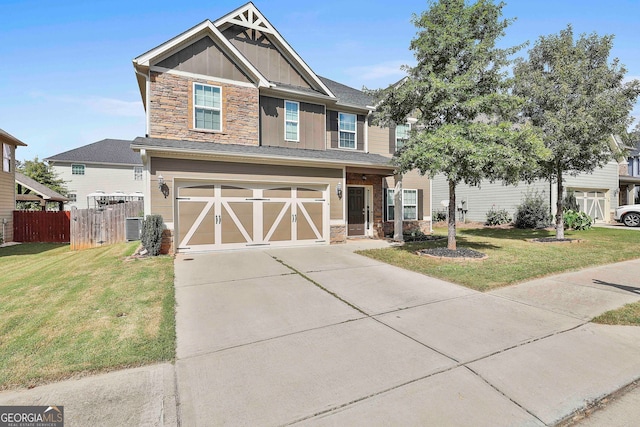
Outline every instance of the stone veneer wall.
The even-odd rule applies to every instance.
[[[191,78],[165,73],[151,72],[150,106],[150,137],[154,138],[250,145],[259,145],[259,92],[257,88],[240,86],[208,80]],[[194,82],[218,86],[222,87],[222,131],[193,130],[193,86]]]
[[[346,241],[346,226],[342,225],[333,225],[331,226],[330,227],[330,243],[332,244],[341,243],[345,243]]]
[[[416,220],[403,220],[403,233],[410,232],[415,230],[419,230],[425,234],[431,234],[430,226],[432,221]],[[394,231],[394,221],[385,221],[383,227],[384,231],[384,235],[393,237]]]

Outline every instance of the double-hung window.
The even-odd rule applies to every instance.
[[[72,164],[71,167],[72,171],[72,175],[85,175],[85,165],[81,164]]]
[[[142,181],[143,179],[143,168],[140,166],[135,166],[134,169],[134,180],[137,181]]]
[[[12,146],[8,144],[3,143],[2,146],[2,171],[7,172],[11,172],[12,168]]]
[[[290,141],[299,142],[299,103],[292,101],[285,101],[285,140]]]
[[[356,149],[356,128],[357,118],[355,114],[339,113],[339,148],[343,148]]]
[[[396,151],[399,150],[405,146],[408,140],[411,127],[412,126],[408,123],[404,124],[400,124],[396,126],[395,134],[396,144]]]
[[[417,220],[418,209],[417,208],[417,189],[403,189],[402,206],[403,220]],[[389,221],[393,221],[395,217],[395,212],[394,189],[388,188],[386,196],[386,219]]]
[[[221,91],[220,87],[194,83],[194,94],[193,98],[194,108],[194,128],[198,129],[218,131],[222,131]]]

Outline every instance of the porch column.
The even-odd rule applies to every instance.
[[[393,176],[395,181],[394,194],[394,241],[403,241],[403,219],[402,196],[402,174],[397,174]]]

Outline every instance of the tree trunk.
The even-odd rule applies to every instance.
[[[447,246],[449,250],[457,250],[456,241],[456,193],[455,195],[456,184],[453,180],[449,180],[449,195],[448,218],[448,246]]]
[[[558,167],[556,176],[557,182],[557,196],[555,221],[556,229],[556,239],[564,239],[564,234],[563,211],[563,193],[562,170]]]

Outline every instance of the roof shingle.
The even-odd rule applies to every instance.
[[[128,140],[110,139],[105,139],[46,158],[47,161],[59,162],[63,161],[109,164],[136,165],[142,165],[140,155],[132,150],[130,146],[132,141]]]

